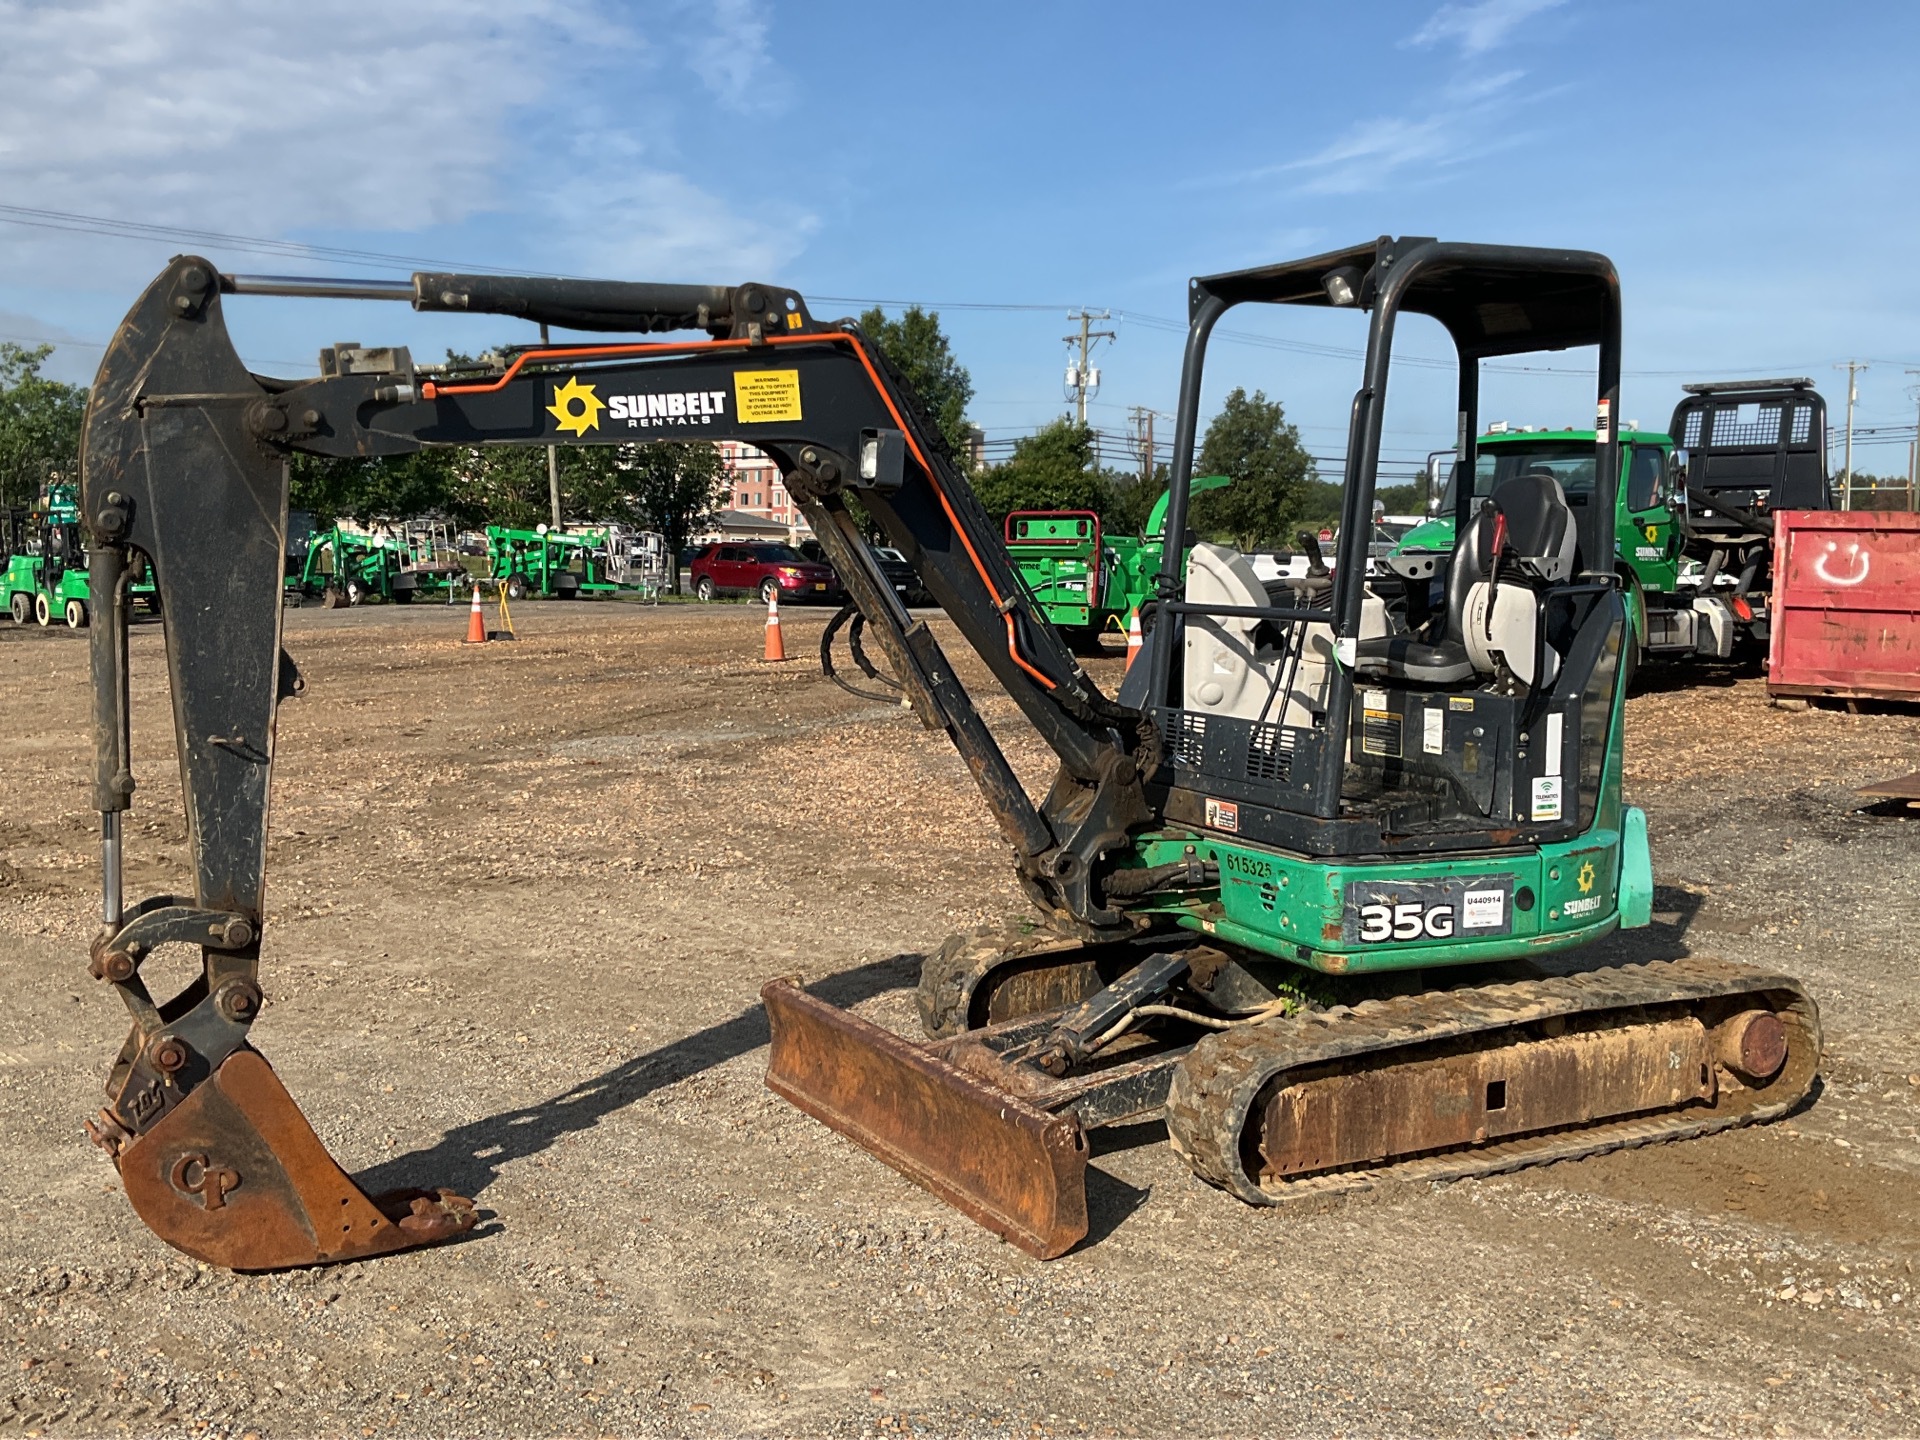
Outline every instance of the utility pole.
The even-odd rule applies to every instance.
[[[1920,510],[1920,411],[1916,413],[1916,437],[1910,446],[1908,505],[1910,511]],[[1904,372],[1911,376],[1920,376],[1920,369],[1908,367]],[[1916,387],[1913,392],[1917,406],[1920,406],[1920,387]]]
[[[561,494],[557,460],[557,446],[551,444],[547,447],[547,456],[551,509],[551,529],[557,532],[562,528],[561,513]],[[549,344],[549,327],[543,322],[540,327],[540,339],[543,347]]]
[[[1856,373],[1869,367],[1864,363],[1850,360],[1843,365],[1835,365],[1835,369],[1846,368],[1849,378],[1848,384],[1844,471],[1845,479],[1842,494],[1842,510],[1851,510],[1851,498],[1854,486],[1854,471],[1852,462],[1854,418],[1854,411],[1857,398]]]
[[[1110,312],[1091,313],[1083,309],[1068,315],[1069,320],[1078,322],[1078,332],[1062,338],[1069,346],[1078,346],[1078,363],[1069,363],[1066,374],[1067,387],[1076,392],[1076,410],[1078,423],[1083,427],[1087,424],[1086,408],[1089,392],[1099,385],[1099,373],[1090,364],[1093,346],[1100,340],[1117,341],[1117,332],[1090,330],[1092,321],[1110,319]]]
[[[1134,428],[1137,449],[1141,460],[1141,482],[1150,485],[1154,477],[1155,465],[1155,451],[1154,422],[1158,414],[1145,406],[1134,406],[1129,408],[1129,416]]]

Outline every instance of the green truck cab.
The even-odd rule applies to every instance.
[[[1014,511],[1006,517],[1003,534],[1007,552],[1041,613],[1078,649],[1098,644],[1100,636],[1109,629],[1125,633],[1131,615],[1155,597],[1155,580],[1162,565],[1167,496],[1163,493],[1154,504],[1141,537],[1105,534],[1100,517],[1092,511]],[[1196,477],[1190,484],[1193,494],[1230,485],[1229,476]]]
[[[1615,513],[1615,567],[1623,584],[1634,647],[1633,662],[1649,653],[1728,656],[1741,618],[1727,602],[1683,583],[1685,555],[1684,476],[1670,435],[1622,427]],[[1591,502],[1595,489],[1596,431],[1590,430],[1494,426],[1477,440],[1472,494],[1477,502],[1510,479],[1543,471],[1557,480],[1575,511]],[[1426,558],[1449,555],[1454,546],[1459,475],[1450,450],[1430,457],[1429,474],[1436,482],[1446,475],[1433,516],[1403,537],[1388,559],[1389,567],[1405,575]],[[1432,566],[1433,584],[1442,583],[1444,564]]]

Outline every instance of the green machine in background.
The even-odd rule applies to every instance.
[[[1014,511],[1005,518],[1004,536],[1007,552],[1039,609],[1078,649],[1097,644],[1102,633],[1112,628],[1124,633],[1132,613],[1155,598],[1155,579],[1162,567],[1167,496],[1163,493],[1152,509],[1142,537],[1105,534],[1098,514],[1085,510]],[[1232,483],[1229,476],[1195,477],[1191,493],[1222,488]]]
[[[487,577],[504,582],[509,599],[533,597],[566,599],[616,593],[620,586],[609,579],[609,534],[603,527],[561,532],[542,525],[533,530],[487,526]]]
[[[363,602],[372,596],[390,600],[412,599],[410,590],[404,597],[395,591],[394,581],[402,566],[402,551],[389,539],[335,527],[312,535],[299,574],[288,578],[288,590],[304,597],[318,597],[329,609]]]
[[[1769,636],[1772,512],[1776,508],[1830,508],[1831,498],[1825,467],[1826,403],[1807,379],[1690,383],[1666,434],[1621,426],[1614,506],[1615,564],[1630,622],[1629,667],[1645,657],[1728,659],[1745,643],[1748,653],[1762,653]],[[1494,426],[1478,438],[1470,505],[1481,502],[1515,478],[1544,473],[1558,482],[1576,509],[1590,505],[1596,490],[1595,430]],[[1450,452],[1438,452],[1428,460],[1438,514],[1407,534],[1387,559],[1387,568],[1411,581],[1427,576],[1437,597],[1454,547],[1459,476]]]
[[[58,481],[49,487],[45,502],[36,509],[14,508],[0,516],[0,525],[4,525],[5,569],[0,571],[0,606],[18,625],[34,621],[44,627],[62,619],[69,629],[84,629],[90,620],[89,580],[84,561],[85,539],[79,520],[76,486]],[[142,570],[129,592],[156,613],[159,604],[149,574]]]

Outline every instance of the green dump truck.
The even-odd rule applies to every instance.
[[[1741,633],[1764,623],[1762,597],[1732,593],[1689,561],[1685,471],[1670,435],[1622,427],[1615,521],[1615,565],[1626,593],[1633,649],[1629,665],[1648,655],[1729,658]],[[1595,492],[1596,431],[1495,425],[1477,440],[1472,496],[1484,499],[1509,479],[1542,472],[1555,478],[1578,514]],[[1409,532],[1387,557],[1387,568],[1409,580],[1443,587],[1455,537],[1459,476],[1450,451],[1432,456],[1433,480],[1441,485],[1435,516]]]

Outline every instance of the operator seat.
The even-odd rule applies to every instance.
[[[1481,506],[1456,545],[1446,576],[1444,616],[1437,639],[1408,634],[1359,641],[1355,667],[1361,675],[1420,684],[1455,685],[1495,671],[1495,652],[1505,655],[1511,668],[1529,685],[1539,678],[1532,675],[1531,649],[1538,618],[1537,588],[1562,583],[1578,571],[1578,524],[1559,481],[1542,470],[1504,482]]]

